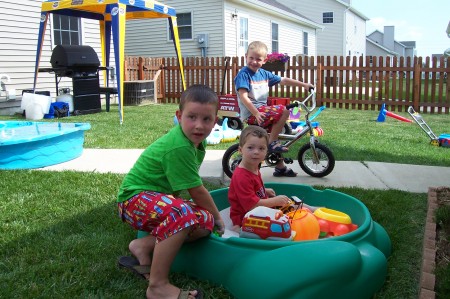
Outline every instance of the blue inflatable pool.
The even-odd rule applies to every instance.
[[[345,194],[331,190],[320,191],[304,185],[284,184],[266,184],[279,194],[294,195],[304,200],[305,203],[315,206],[322,206],[341,211],[349,215],[353,223],[358,225],[357,229],[347,234],[335,237],[310,241],[271,241],[233,237],[223,238],[213,235],[205,239],[183,245],[172,267],[173,271],[186,273],[194,277],[205,280],[224,287],[237,298],[246,299],[256,298],[260,299],[287,298],[371,298],[384,284],[387,272],[387,259],[391,253],[391,242],[384,228],[372,220],[369,210],[360,200]],[[221,189],[210,192],[220,210],[228,208],[227,189]]]
[[[90,129],[90,123],[70,123],[48,122],[10,121],[0,121],[0,169],[24,169],[39,168],[68,161],[78,157],[82,154],[84,139],[84,131]]]

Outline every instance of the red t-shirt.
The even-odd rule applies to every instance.
[[[230,218],[232,221],[233,225],[242,225],[242,221],[246,213],[255,207],[259,200],[267,198],[266,192],[259,170],[257,175],[244,168],[237,167],[233,173],[228,193],[228,199],[230,203]]]

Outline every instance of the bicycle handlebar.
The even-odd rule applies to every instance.
[[[286,104],[286,109],[291,109],[295,107],[301,106],[301,108],[306,109],[304,110],[308,112],[306,113],[310,113],[315,109],[316,105],[316,100],[315,95],[316,93],[314,88],[310,88],[309,90],[310,94],[302,102],[298,102],[287,105]],[[312,104],[312,105],[309,109],[306,105],[306,104],[311,98]]]

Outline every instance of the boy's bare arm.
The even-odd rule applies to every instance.
[[[297,80],[285,77],[282,77],[280,83],[281,85],[296,86],[306,88],[304,89],[314,88],[314,85]]]
[[[263,120],[263,116],[256,108],[251,101],[248,95],[248,91],[245,89],[239,89],[238,91],[240,100],[255,118],[257,119],[258,123],[261,123]]]
[[[254,206],[263,206],[272,208],[278,206],[283,206],[289,203],[289,198],[285,195],[277,195],[279,196],[272,197],[265,199],[260,199],[258,203]]]

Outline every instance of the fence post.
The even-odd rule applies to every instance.
[[[420,89],[421,69],[421,60],[416,60],[416,63],[414,64],[413,85],[413,107],[415,111],[421,111],[419,110],[420,96]]]
[[[322,74],[322,68],[323,68],[322,64],[319,59],[318,61],[317,72],[317,83],[315,87],[316,89],[316,104],[318,107],[322,106],[322,80],[323,82]]]
[[[143,57],[139,57],[138,70],[138,80],[142,80],[146,79],[144,77],[144,59]]]

